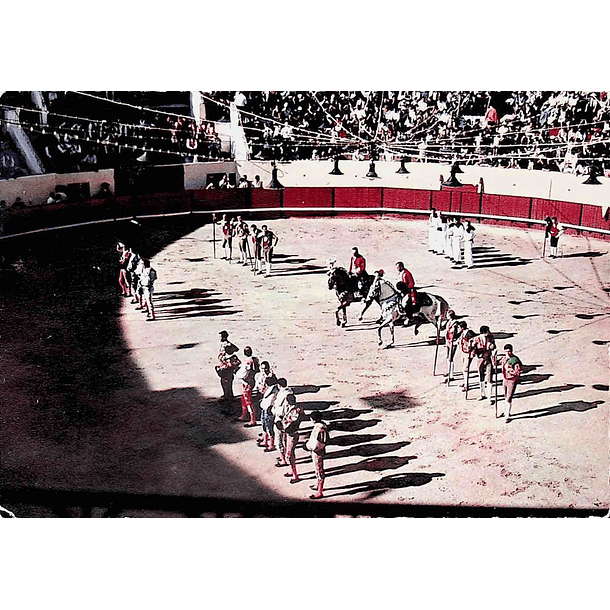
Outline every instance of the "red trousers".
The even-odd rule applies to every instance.
[[[250,415],[250,423],[256,423],[256,419],[252,401],[252,387],[248,384],[243,384],[241,399],[242,412],[241,417],[242,420],[245,420],[247,415]]]

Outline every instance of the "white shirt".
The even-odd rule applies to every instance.
[[[274,404],[272,410],[272,412],[276,418],[281,418],[284,414],[288,403],[286,399],[288,395],[293,394],[293,390],[288,386],[284,388],[280,388],[276,396]]]

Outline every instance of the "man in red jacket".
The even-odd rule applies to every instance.
[[[357,246],[352,249],[352,256],[350,262],[349,273],[352,274],[352,270],[357,276],[361,276],[366,273],[366,261],[362,255],[359,252]]]
[[[406,269],[403,262],[400,261],[396,263],[396,268],[399,274],[399,280],[396,285],[396,288],[404,295],[409,298],[403,299],[403,306],[407,315],[409,317],[415,312],[417,304],[417,296],[415,288],[415,284],[413,276],[408,269]]]

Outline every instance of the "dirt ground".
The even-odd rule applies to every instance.
[[[314,480],[313,465],[303,448],[296,451],[302,482],[292,486],[275,465],[276,453],[264,453],[254,443],[260,428],[247,429],[220,414],[220,385],[214,369],[221,329],[242,349],[248,345],[293,387],[305,411],[322,410],[332,433],[326,461],[326,503],[335,500],[459,506],[599,509],[608,507],[608,358],[610,299],[610,243],[565,235],[562,259],[541,258],[542,232],[477,225],[474,269],[453,269],[449,260],[427,252],[427,223],[418,220],[326,218],[275,220],[267,222],[280,238],[272,277],[253,276],[249,268],[222,260],[219,241],[213,258],[212,227],[182,227],[173,233],[156,223],[145,240],[159,275],[156,290],[158,321],[149,324],[127,299],[120,299],[114,279],[113,234],[95,242],[102,271],[85,261],[74,287],[62,279],[60,291],[47,278],[59,270],[47,268],[44,282],[27,276],[28,260],[14,260],[4,279],[10,290],[4,305],[4,370],[1,482],[7,485],[29,485],[45,488],[105,490],[265,500],[305,499]],[[373,304],[360,324],[357,319],[361,304],[350,305],[346,329],[335,326],[336,295],[327,286],[326,259],[348,265],[351,246],[358,246],[371,270],[383,268],[389,281],[397,281],[394,263],[402,259],[420,287],[442,296],[472,328],[489,325],[501,349],[508,340],[527,368],[513,403],[513,418],[507,425],[480,396],[476,384],[467,402],[455,381],[450,388],[442,382],[446,364],[440,347],[437,375],[433,376],[435,332],[426,325],[415,338],[412,328],[396,328],[396,347],[379,349],[374,324],[379,309]],[[166,231],[154,247],[152,234]],[[311,421],[303,423],[304,441]]]

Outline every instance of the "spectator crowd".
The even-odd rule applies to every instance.
[[[610,110],[607,92],[507,92],[501,93],[462,91],[447,92],[361,91],[331,92],[282,92],[211,92],[211,98],[226,106],[233,101],[242,113],[242,120],[255,158],[284,160],[330,158],[341,154],[358,161],[380,153],[392,158],[409,157],[415,160],[434,162],[460,158],[464,163],[584,174],[594,159],[605,171],[610,129]],[[371,141],[376,144],[377,152],[371,150]]]
[[[101,99],[80,98],[74,92],[43,92],[48,113],[36,110],[26,91],[3,96],[2,102],[19,108],[19,120],[32,139],[47,171],[64,172],[89,170],[143,162],[170,163],[220,159],[226,155],[216,128],[218,122],[229,122],[229,104],[236,104],[253,158],[284,161],[341,157],[359,160],[409,158],[414,161],[443,162],[459,159],[466,164],[583,174],[594,163],[603,175],[610,169],[608,144],[610,140],[610,110],[607,92],[534,91],[500,92],[468,91],[336,91],[332,92],[250,91],[202,92],[207,120],[195,120],[186,106],[169,113],[146,105],[146,92],[140,92],[139,106]],[[13,161],[5,154],[8,173]]]

